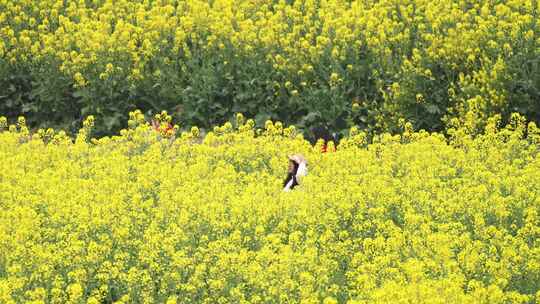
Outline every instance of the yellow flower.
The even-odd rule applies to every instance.
[[[80,72],[76,72],[74,76],[75,86],[78,87],[83,87],[87,85],[87,82]]]

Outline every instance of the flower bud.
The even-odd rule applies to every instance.
[[[191,129],[191,135],[196,138],[198,138],[200,134],[198,127],[194,126]]]

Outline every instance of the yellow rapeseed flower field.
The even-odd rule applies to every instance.
[[[540,129],[515,114],[507,127],[499,126],[500,117],[490,118],[482,134],[472,137],[467,126],[452,128],[448,139],[439,134],[413,130],[406,122],[400,135],[382,134],[368,141],[365,134],[354,127],[334,152],[320,153],[320,146],[313,147],[291,128],[269,120],[264,130],[256,130],[253,122],[238,114],[236,122],[219,126],[204,136],[195,128],[181,134],[165,112],[156,116],[159,124],[150,125],[139,111],[130,113],[129,128],[116,137],[92,138],[93,118],[88,118],[74,140],[52,129],[29,133],[24,117],[12,125],[0,117],[0,303],[491,303],[540,303]],[[287,154],[300,152],[309,160],[309,173],[293,192],[282,192],[282,182],[287,169]]]

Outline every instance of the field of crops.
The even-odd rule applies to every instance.
[[[540,1],[534,0],[31,0],[0,0],[0,117],[0,155],[0,304],[25,303],[208,303],[348,303],[461,303],[540,304],[540,127]],[[291,192],[283,192],[289,154],[302,153],[308,161],[309,172]],[[332,134],[341,141],[313,144],[319,136]]]
[[[483,134],[473,138],[466,128],[450,129],[451,138],[425,132],[413,132],[407,122],[399,135],[382,134],[367,143],[366,134],[355,129],[336,148],[321,154],[320,145],[313,147],[293,128],[268,121],[264,130],[254,129],[254,121],[238,116],[236,122],[222,125],[202,138],[197,128],[178,134],[177,127],[163,133],[152,128],[140,112],[132,112],[127,129],[112,138],[92,139],[93,118],[88,119],[73,141],[63,133],[45,129],[30,135],[23,119],[10,126],[0,117],[0,303],[487,303],[540,303],[540,129],[515,114],[508,126],[500,128],[498,118],[490,119]],[[293,192],[282,192],[288,154],[301,151],[309,161],[309,174]],[[168,116],[157,117],[167,124]]]
[[[488,116],[501,113],[505,123],[513,111],[540,123],[540,3],[536,0],[371,0],[355,1],[333,0],[82,0],[0,0],[0,113],[15,118],[23,113],[31,126],[79,126],[84,116],[95,115],[99,134],[115,134],[125,125],[124,115],[138,107],[151,115],[165,109],[186,125],[207,128],[234,118],[234,113],[240,112],[254,118],[259,127],[269,118],[306,129],[317,124],[326,124],[343,135],[354,125],[373,132],[398,131],[400,118],[411,121],[416,129],[442,131],[453,117],[463,121],[469,114],[481,128]]]

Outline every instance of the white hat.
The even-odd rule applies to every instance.
[[[293,161],[297,163],[298,164],[303,163],[307,164],[307,160],[303,157],[304,156],[300,154],[297,154],[293,155],[289,155],[288,158]]]

